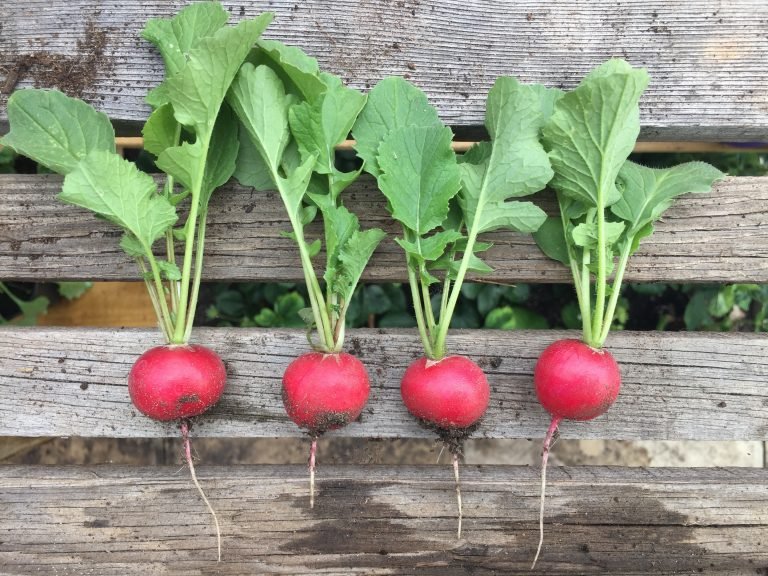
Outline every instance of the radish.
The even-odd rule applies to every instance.
[[[65,177],[59,200],[90,210],[124,229],[120,247],[138,263],[167,345],[150,349],[137,360],[129,375],[128,391],[135,406],[144,414],[159,421],[178,420],[192,480],[214,519],[219,561],[221,557],[221,539],[218,520],[196,477],[189,439],[191,419],[216,404],[226,385],[225,365],[213,350],[189,343],[201,281],[208,203],[214,191],[232,176],[239,147],[236,119],[224,101],[233,79],[272,17],[270,12],[232,27],[225,26],[229,13],[217,2],[199,2],[184,9],[172,19],[149,19],[142,35],[158,48],[166,64],[166,80],[146,97],[153,110],[143,129],[145,149],[157,157],[156,164],[167,176],[160,192],[153,178],[116,154],[113,129],[108,118],[85,103],[53,90],[21,90],[9,98],[8,113],[11,131],[2,142]],[[183,225],[174,227],[178,219],[175,206],[189,199],[189,213]],[[166,250],[165,258],[157,257],[152,246],[163,237]],[[176,261],[176,241],[184,244],[183,257]]]
[[[483,371],[469,358],[447,354],[447,334],[466,274],[491,271],[478,255],[491,246],[478,240],[479,233],[502,228],[532,233],[543,223],[546,214],[529,202],[509,201],[539,191],[553,175],[549,161],[538,137],[549,92],[540,87],[522,85],[512,78],[499,78],[488,95],[486,125],[492,141],[477,144],[459,162],[451,148],[452,131],[444,126],[422,92],[401,78],[384,79],[371,90],[367,104],[353,130],[359,156],[365,161],[364,169],[376,177],[393,218],[402,225],[403,235],[395,241],[405,250],[413,306],[425,354],[410,365],[401,381],[401,395],[408,410],[424,425],[436,432],[452,455],[458,510],[457,538],[461,538],[463,512],[459,475],[459,459],[464,441],[477,427],[489,404],[490,389]],[[442,282],[442,290],[434,296],[439,305],[433,309],[431,287]]]
[[[224,390],[226,379],[225,367],[220,357],[213,351],[203,346],[193,345],[170,345],[154,347],[142,354],[132,367],[128,380],[129,394],[134,405],[144,414],[156,420],[163,421],[187,419],[202,414],[218,402]]]
[[[283,399],[287,415],[299,426],[307,430],[311,439],[309,463],[310,489],[310,507],[314,507],[314,484],[316,464],[317,438],[327,431],[344,426],[358,418],[369,396],[370,387],[367,373],[361,362],[342,351],[345,332],[346,312],[364,268],[384,235],[380,229],[360,230],[359,219],[341,204],[341,192],[357,178],[361,171],[341,172],[335,167],[335,147],[346,139],[367,98],[358,91],[345,87],[338,77],[320,71],[317,62],[299,50],[276,41],[261,40],[255,59],[242,67],[228,95],[228,101],[240,121],[241,150],[238,158],[236,176],[242,184],[261,190],[277,190],[285,206],[292,230],[286,234],[298,247],[311,307],[300,312],[307,325],[308,340],[313,351],[297,358],[287,367],[283,379]],[[307,241],[303,230],[318,214],[322,215],[326,261],[323,290],[315,272],[312,259],[320,252],[322,240]]]
[[[559,218],[549,218],[533,236],[544,254],[570,267],[583,323],[582,341],[569,339],[555,342],[542,352],[535,367],[534,382],[539,403],[551,414],[551,421],[543,442],[539,523],[539,541],[532,568],[536,565],[543,544],[546,467],[552,440],[562,420],[591,420],[603,414],[616,401],[621,381],[618,365],[609,351],[602,349],[610,330],[628,259],[637,249],[641,239],[653,233],[653,224],[678,196],[687,192],[707,192],[723,174],[705,163],[693,162],[662,170],[650,169],[628,161],[640,129],[638,101],[649,80],[645,69],[635,69],[622,60],[610,60],[592,71],[577,88],[568,93],[557,92],[541,135],[555,172],[550,186],[555,190],[560,210]],[[593,277],[595,294],[591,294]]]

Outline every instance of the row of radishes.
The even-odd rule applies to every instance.
[[[343,206],[340,194],[365,170],[375,177],[393,218],[403,227],[396,241],[404,250],[417,323],[425,353],[403,375],[401,390],[407,410],[441,437],[453,455],[461,527],[458,461],[463,440],[477,427],[489,403],[490,390],[484,373],[470,358],[448,354],[446,337],[465,275],[491,271],[480,255],[492,245],[479,239],[482,233],[502,228],[532,233],[544,253],[571,268],[583,322],[583,339],[557,341],[542,353],[533,374],[538,398],[552,418],[543,449],[541,530],[543,534],[545,467],[551,439],[562,419],[589,420],[601,414],[615,401],[620,385],[619,367],[603,346],[609,332],[627,260],[676,195],[706,191],[722,174],[706,164],[691,163],[664,170],[649,169],[627,161],[639,131],[638,101],[648,81],[647,73],[620,60],[610,60],[593,71],[571,92],[524,84],[511,77],[499,77],[488,94],[485,124],[490,137],[458,158],[450,147],[453,135],[419,89],[401,78],[385,78],[366,96],[319,69],[315,60],[296,48],[259,38],[272,19],[271,13],[227,27],[227,12],[216,2],[189,5],[171,19],[149,19],[142,35],[156,46],[165,61],[166,79],[146,97],[153,110],[143,129],[145,146],[166,176],[162,188],[115,153],[114,133],[108,117],[56,91],[25,90],[14,93],[7,104],[11,130],[2,142],[65,176],[60,200],[89,209],[125,230],[121,246],[138,263],[168,344],[145,352],[129,374],[129,393],[138,410],[157,420],[179,420],[192,478],[216,521],[216,516],[197,481],[189,447],[190,419],[216,404],[225,387],[225,366],[215,351],[189,342],[202,272],[208,202],[214,190],[232,177],[258,190],[278,190],[292,228],[285,233],[297,244],[312,307],[303,311],[312,351],[291,362],[282,378],[286,413],[311,435],[310,472],[313,495],[317,436],[356,420],[369,397],[369,379],[361,361],[343,351],[346,309],[366,265],[384,235],[380,229],[360,230],[358,218]],[[363,167],[355,172],[341,172],[335,166],[335,147],[352,132]],[[561,214],[549,218],[537,205],[513,199],[533,194],[548,185],[556,192]],[[303,229],[320,215],[325,238],[308,241]],[[316,275],[312,260],[325,248],[326,267],[321,281]],[[188,217],[179,224],[176,206],[188,204]],[[162,258],[152,251],[160,239],[166,248]]]

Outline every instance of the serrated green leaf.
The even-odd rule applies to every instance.
[[[333,292],[337,290],[335,286],[340,267],[339,257],[342,247],[347,243],[354,232],[359,229],[358,218],[343,206],[337,206],[333,200],[327,195],[313,195],[312,198],[320,209],[323,215],[323,224],[326,243],[327,261],[324,279]]]
[[[365,161],[364,169],[371,174],[378,177],[380,173],[378,157],[380,144],[392,132],[405,127],[427,127],[442,128],[437,112],[429,103],[423,92],[402,78],[390,77],[381,81],[369,92],[367,103],[357,120],[352,130],[353,135],[356,140],[357,155]]]
[[[414,257],[421,262],[426,262],[435,261],[442,257],[448,245],[452,244],[463,237],[461,233],[455,230],[442,230],[428,237],[420,238],[413,242],[400,238],[395,238],[395,240],[410,256]]]
[[[508,203],[507,199],[529,195],[542,189],[553,175],[546,152],[539,142],[539,131],[544,120],[542,109],[542,90],[534,86],[520,84],[516,79],[509,77],[500,77],[489,92],[486,113],[486,127],[492,139],[491,145],[477,146],[461,166],[462,180],[462,189],[459,200],[467,224],[479,233],[499,228],[508,224],[522,227],[522,231],[533,231],[544,221],[544,213],[528,203]]]
[[[232,82],[251,48],[272,19],[272,13],[265,13],[255,19],[242,21],[234,27],[223,27],[210,36],[201,39],[195,48],[189,51],[187,64],[179,72],[166,81],[169,100],[173,106],[176,120],[184,126],[193,127],[198,136],[210,133],[214,126],[219,109]]]
[[[335,174],[335,147],[346,138],[365,103],[367,97],[356,90],[345,87],[337,77],[328,75],[328,90],[313,102],[304,102],[291,107],[289,114],[290,129],[296,140],[302,156],[313,154],[317,156],[315,171],[321,174]]]
[[[309,56],[296,46],[289,46],[279,41],[262,39],[257,42],[258,50],[255,55],[254,62],[258,64],[266,64],[278,74],[286,87],[286,91],[299,96],[304,100],[311,102],[320,96],[326,89],[326,85],[321,76],[316,59]]]
[[[65,177],[62,190],[58,197],[62,201],[88,209],[116,223],[136,237],[147,248],[177,221],[176,211],[166,198],[158,194],[155,182],[151,176],[138,170],[134,164],[113,153],[102,151],[93,151],[80,161],[76,168]]]
[[[245,62],[233,83],[227,98],[229,102],[271,173],[276,174],[290,137],[288,125],[288,112],[290,101],[286,96],[283,84],[275,72],[265,65],[256,67]]]
[[[632,237],[641,229],[659,219],[664,211],[670,207],[676,197],[688,193],[710,193],[713,182],[723,178],[724,174],[712,166],[702,162],[691,162],[664,169],[652,169],[627,161],[622,167],[618,176],[617,185],[622,194],[620,200],[611,206],[611,211],[618,217],[627,222],[627,236]]]
[[[340,250],[339,257],[341,269],[337,283],[337,289],[344,302],[350,301],[364,269],[376,248],[386,235],[381,229],[369,229],[364,231],[355,230]]]
[[[58,90],[25,89],[14,92],[8,99],[7,114],[11,131],[0,140],[2,145],[8,146],[53,171],[65,175],[74,170],[78,163],[91,152],[97,150],[115,152],[114,131],[108,117],[80,100],[68,97]]]
[[[596,222],[579,223],[572,231],[571,236],[572,240],[575,245],[592,251],[598,247],[598,226]],[[605,245],[609,247],[618,241],[625,229],[625,222],[612,222],[608,221],[604,223],[604,237]]]
[[[599,211],[620,199],[615,183],[619,170],[632,150],[640,129],[638,101],[648,82],[648,73],[643,69],[635,69],[622,60],[609,60],[589,74],[577,88],[558,99],[555,104],[555,110],[542,131],[543,140],[550,150],[549,154],[555,174],[550,185],[563,194]]]
[[[570,259],[564,231],[562,219],[551,217],[546,219],[539,229],[533,233],[533,237],[537,244],[544,254],[550,258],[560,262],[567,266],[570,266]]]
[[[160,270],[162,277],[168,280],[176,281],[181,280],[182,276],[181,272],[177,265],[168,261],[164,260],[158,259],[157,264]]]
[[[57,282],[57,288],[60,295],[68,300],[73,300],[82,296],[93,286],[93,282]]]
[[[300,224],[302,204],[312,173],[312,168],[315,162],[314,156],[310,156],[286,178],[278,176],[279,182],[279,188],[281,192],[285,206],[290,218]]]
[[[157,157],[165,150],[178,144],[178,140],[177,133],[179,125],[174,116],[171,104],[164,104],[153,111],[142,129],[142,133],[144,141],[144,149]]]
[[[163,58],[166,70],[166,76],[170,77],[184,68],[189,51],[198,44],[201,39],[212,35],[226,23],[229,15],[219,2],[198,2],[182,9],[172,18],[148,19],[142,32],[142,37],[154,44]]]
[[[400,128],[386,135],[379,147],[378,161],[381,171],[378,181],[380,189],[389,202],[392,216],[420,237],[441,225],[448,215],[450,199],[456,195],[461,185],[458,165],[451,147],[452,133],[449,128],[440,126],[431,127],[411,126],[406,128]]]

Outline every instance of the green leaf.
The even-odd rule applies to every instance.
[[[82,296],[93,286],[93,282],[57,282],[58,293],[68,300],[73,300]]]
[[[612,212],[627,223],[627,236],[632,237],[642,229],[660,218],[663,212],[670,207],[676,197],[688,193],[710,193],[713,182],[723,178],[724,174],[712,166],[702,162],[691,162],[664,169],[652,169],[627,161],[622,167],[619,173],[617,185],[622,194],[620,200],[611,207]]]
[[[55,172],[66,175],[75,169],[79,161],[86,157],[90,152],[97,150],[115,152],[114,130],[107,116],[95,110],[83,101],[69,97],[57,90],[24,89],[14,92],[8,99],[7,114],[11,131],[0,140],[1,145],[8,146]]]
[[[290,126],[302,156],[317,155],[315,171],[321,174],[335,174],[335,146],[345,140],[366,101],[366,96],[356,90],[345,87],[336,76],[327,75],[328,87],[324,94],[313,102],[304,102],[291,107],[289,114]]]
[[[177,221],[176,211],[166,198],[157,194],[156,184],[151,176],[138,170],[134,164],[111,152],[95,151],[89,154],[65,177],[62,190],[58,197],[62,201],[88,209],[116,223],[136,237],[147,248]]]
[[[485,328],[506,330],[525,329],[546,329],[549,327],[547,321],[543,316],[524,308],[518,307],[506,306],[492,310],[485,319]]]
[[[337,206],[333,200],[327,195],[311,195],[312,199],[320,209],[323,215],[323,225],[326,243],[327,261],[324,278],[332,292],[336,292],[336,279],[340,269],[339,258],[341,250],[355,231],[360,229],[358,218],[343,206]]]
[[[148,19],[142,33],[142,37],[154,44],[161,54],[165,64],[167,78],[173,76],[185,67],[190,50],[198,44],[201,39],[212,35],[226,23],[229,15],[219,2],[198,2],[182,9],[173,18]]]
[[[205,166],[200,205],[206,207],[213,192],[229,180],[235,171],[239,148],[239,140],[232,135],[238,130],[238,122],[230,107],[225,103],[222,107],[213,130]]]
[[[236,163],[236,168],[233,176],[241,185],[251,187],[258,191],[263,191],[274,190],[276,186],[270,174],[270,170],[261,155],[257,147],[241,123],[239,126],[239,148]]]
[[[571,232],[573,243],[577,246],[591,250],[598,248],[598,227],[596,222],[579,223]],[[616,243],[624,231],[625,227],[624,222],[611,222],[607,221],[604,225],[604,231],[605,245],[608,247]]]
[[[166,149],[178,145],[177,131],[179,126],[175,119],[172,106],[169,104],[164,104],[153,111],[143,128],[142,133],[144,140],[144,149],[157,157]]]
[[[275,40],[262,40],[257,41],[258,49],[254,63],[267,65],[277,73],[286,86],[286,91],[300,97],[304,100],[312,102],[326,90],[326,85],[321,76],[316,59],[309,56],[298,47],[290,46]]]
[[[245,63],[235,79],[228,96],[228,101],[246,130],[265,163],[273,173],[277,173],[283,153],[291,136],[288,126],[288,112],[290,101],[286,96],[283,84],[273,70],[266,66],[255,67],[249,63]]]
[[[49,299],[43,296],[39,296],[30,301],[19,300],[15,301],[20,310],[21,316],[15,319],[12,323],[19,326],[30,326],[35,325],[38,321],[39,317],[47,313],[50,302]]]
[[[615,183],[618,172],[633,148],[640,129],[638,101],[648,82],[648,73],[643,69],[635,69],[622,60],[610,60],[597,68],[583,80],[579,86],[556,101],[555,110],[542,132],[544,143],[550,150],[549,154],[555,174],[550,186],[589,207],[597,207],[599,211],[620,199]]]
[[[184,126],[193,127],[198,136],[211,133],[221,105],[234,78],[251,48],[274,16],[270,13],[264,13],[255,19],[242,21],[234,27],[223,27],[212,36],[202,38],[196,47],[189,51],[187,64],[179,73],[166,80],[169,100],[173,106],[176,120]]]
[[[379,186],[389,203],[393,217],[418,235],[423,235],[441,225],[448,215],[450,199],[456,195],[460,187],[460,177],[455,155],[451,148],[452,133],[449,128],[440,126],[426,127],[418,126],[397,129],[386,136],[379,147],[378,163],[380,167]]]
[[[381,81],[369,92],[367,103],[352,129],[353,135],[357,142],[356,149],[358,156],[365,161],[364,170],[375,176],[379,176],[380,172],[378,158],[380,144],[390,133],[402,128],[411,127],[425,127],[442,128],[437,112],[429,103],[423,92],[402,78],[390,77]]]
[[[184,142],[179,146],[175,146],[165,149],[158,157],[156,161],[156,166],[166,173],[174,177],[176,181],[186,189],[191,190],[194,188],[195,175],[198,168],[203,161],[202,141],[198,140],[193,143]]]
[[[340,287],[340,295],[344,301],[350,301],[364,269],[376,248],[386,235],[381,229],[369,229],[364,231],[355,230],[347,241],[342,247],[339,254],[339,260],[341,264],[340,282],[343,278],[343,283]]]
[[[418,261],[423,262],[438,260],[445,252],[448,245],[453,243],[463,237],[461,233],[455,230],[442,230],[428,237],[423,238],[419,238],[414,242],[399,238],[394,239],[410,256],[417,258]]]
[[[477,233],[508,226],[524,231],[535,231],[543,222],[546,214],[529,203],[516,203],[506,202],[511,198],[525,196],[542,189],[553,175],[546,152],[539,142],[539,132],[543,122],[542,101],[542,90],[533,86],[520,84],[516,79],[509,77],[499,77],[490,91],[487,99],[486,126],[492,139],[490,148],[486,145],[470,151],[470,157],[461,165],[462,175],[462,190],[459,201],[468,226],[476,229]]]
[[[120,242],[120,246],[130,257],[139,258],[148,257],[147,251],[140,241],[130,233],[126,232],[122,237]]]
[[[570,266],[570,259],[564,231],[562,219],[551,217],[546,219],[540,228],[533,235],[534,239],[539,247],[545,255],[552,259],[560,262],[567,266]]]
[[[182,276],[181,272],[177,265],[168,261],[164,260],[157,260],[157,264],[160,270],[162,277],[168,280],[181,280]]]

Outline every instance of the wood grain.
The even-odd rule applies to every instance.
[[[658,224],[653,236],[643,241],[640,251],[631,258],[626,281],[711,282],[768,282],[768,177],[756,178],[726,178],[712,193],[682,196]],[[0,279],[15,280],[87,279],[130,280],[139,277],[135,264],[119,249],[120,230],[85,211],[59,203],[55,198],[61,186],[60,176],[0,175]],[[279,235],[290,227],[280,199],[275,193],[261,193],[230,183],[216,193],[212,202],[206,241],[205,279],[212,280],[304,281],[294,242]],[[493,282],[570,282],[569,269],[543,256],[530,236],[505,231],[486,235],[495,245],[484,257],[495,270],[481,279]],[[345,192],[345,204],[361,217],[363,227],[381,227],[391,234],[377,251],[363,278],[369,281],[406,281],[405,257],[392,238],[401,233],[386,212],[383,199],[371,178],[365,178]],[[545,196],[533,199],[549,210],[554,208]],[[310,237],[320,234],[317,223],[309,231]],[[323,257],[316,259],[317,266],[323,266]]]
[[[415,574],[447,576],[471,574],[517,574],[528,570],[537,544],[538,470],[524,467],[463,467],[464,538],[457,542],[453,482],[449,467],[322,467],[318,473],[318,492],[315,509],[308,506],[306,469],[302,466],[214,467],[199,465],[200,479],[219,515],[223,536],[223,560],[217,565],[209,517],[186,474],[174,467],[0,467],[0,561],[7,576],[39,573],[119,575],[352,574]],[[768,469],[636,469],[603,467],[553,468],[549,475],[546,536],[538,574],[761,574],[768,565]]]
[[[500,5],[479,0],[349,0],[267,1],[229,0],[225,2],[235,21],[269,8],[277,17],[265,36],[299,46],[318,59],[323,68],[337,74],[353,86],[365,90],[387,75],[407,76],[425,90],[446,123],[456,126],[482,125],[485,95],[498,75],[515,75],[524,81],[571,88],[594,66],[611,57],[622,57],[639,66],[647,66],[653,80],[642,102],[643,138],[729,140],[764,139],[768,133],[768,34],[768,5],[762,0],[692,0],[675,4],[661,0],[595,1],[526,0]],[[0,72],[18,82],[17,87],[50,85],[52,74],[44,69],[19,73],[18,66],[26,55],[42,52],[88,61],[88,38],[103,30],[108,35],[103,57],[97,58],[80,72],[90,80],[81,87],[85,97],[117,121],[144,121],[149,111],[142,98],[163,76],[162,60],[138,34],[147,18],[171,16],[187,3],[180,0],[138,0],[128,3],[115,0],[6,0],[0,42]]]
[[[768,440],[768,339],[754,334],[693,334],[616,332],[606,344],[621,366],[624,387],[614,408],[592,423],[567,422],[560,427],[565,438],[641,439]],[[146,437],[178,436],[176,425],[156,423],[136,412],[127,398],[126,379],[132,363],[146,349],[159,342],[159,331],[141,330],[10,328],[0,330],[0,435],[31,436]],[[291,360],[308,350],[305,335],[299,330],[233,329],[196,329],[194,338],[218,351],[228,366],[229,384],[221,403],[194,424],[195,435],[218,437],[282,437],[303,435],[288,419],[282,406],[280,377]],[[540,352],[555,339],[576,334],[556,331],[456,331],[449,339],[449,352],[470,355],[486,372],[492,389],[491,404],[477,436],[496,438],[538,438],[544,434],[549,418],[536,401],[532,383],[533,367]],[[400,399],[399,382],[407,365],[422,352],[416,331],[353,330],[346,338],[347,348],[366,364],[371,378],[371,396],[360,422],[330,434],[359,437],[434,437],[409,416]]]

